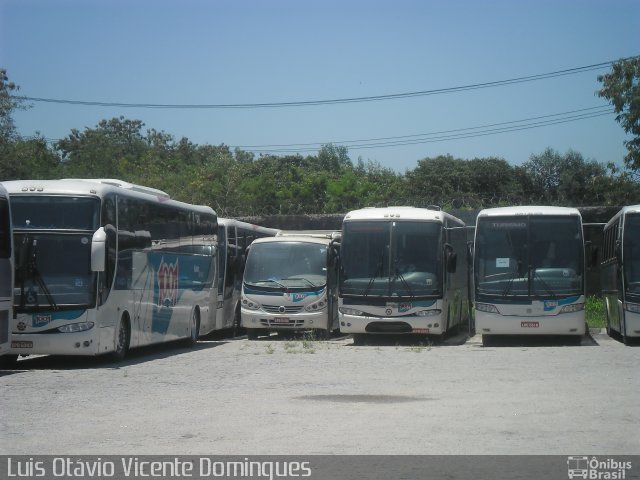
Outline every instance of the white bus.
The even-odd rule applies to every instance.
[[[623,342],[627,345],[632,339],[640,337],[640,205],[623,207],[604,227],[604,236],[602,262],[600,266],[601,278],[601,289],[605,304],[607,333],[611,336],[615,335],[620,336]]]
[[[279,230],[264,227],[228,218],[218,218],[218,252],[219,269],[218,298],[216,326],[216,330],[229,329],[233,328],[234,337],[238,332],[241,322],[240,301],[244,264],[246,257],[246,251],[253,241],[260,238],[275,236]]]
[[[408,207],[390,207],[386,208],[369,208],[350,212],[344,217],[340,251],[339,310],[340,332],[354,334],[354,344],[364,344],[367,334],[411,334],[441,336],[453,329],[466,325],[468,320],[467,231],[463,222],[455,217],[440,210]]]
[[[164,192],[115,180],[69,180],[48,181],[32,180],[5,182],[10,195],[14,230],[15,262],[14,315],[11,354],[97,355],[110,353],[115,360],[122,359],[130,348],[184,338],[193,345],[200,334],[206,334],[214,328],[217,299],[216,249],[217,217],[212,208],[190,205],[172,200]]]
[[[11,222],[11,214],[9,204],[9,197],[4,187],[0,183],[0,355],[7,354],[10,346],[10,323],[12,316],[12,297],[14,278],[13,251],[13,246]]]
[[[337,290],[337,257],[330,245],[332,240],[332,232],[284,232],[273,238],[266,238],[255,241],[250,248],[247,260],[242,289],[242,325],[247,329],[248,339],[255,339],[260,335],[272,332],[289,333],[297,331],[314,331],[319,339],[328,339],[333,331],[338,329]]]
[[[478,213],[474,245],[475,324],[477,333],[482,334],[483,344],[489,345],[496,335],[567,335],[578,345],[586,330],[584,306],[585,300],[585,261],[582,220],[578,209],[559,207],[522,206],[486,209]]]

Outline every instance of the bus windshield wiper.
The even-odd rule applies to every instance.
[[[551,289],[547,283],[538,272],[537,268],[530,267],[530,269],[532,273],[532,279],[537,279],[543,287],[551,297],[552,299],[556,299],[557,297],[556,293]]]
[[[502,294],[502,297],[506,298],[509,294],[514,280],[516,279],[514,278],[520,278],[520,272],[522,264],[521,260],[517,260],[516,265],[516,267],[509,278],[508,282]]]
[[[369,292],[372,287],[374,283],[376,278],[380,275],[381,277],[384,266],[384,247],[383,245],[380,261],[377,265],[373,275],[370,279],[368,284],[363,293],[363,296],[368,296]]]
[[[414,299],[415,295],[411,287],[407,281],[406,280],[404,276],[396,266],[396,268],[395,275],[391,281],[390,284],[390,287],[392,282],[395,282],[395,280],[400,279],[400,280],[402,284],[409,293],[410,297]]]
[[[273,279],[263,279],[253,282],[246,282],[249,283],[253,284],[266,283],[273,283],[277,285],[282,288],[286,289],[287,287],[281,283]]]
[[[16,268],[20,284],[21,297],[20,298],[20,308],[24,308],[29,294],[25,294],[25,280],[30,279],[36,284],[44,294],[52,309],[57,311],[58,307],[50,291],[40,273],[37,267],[37,239],[32,239],[29,235],[25,235],[18,255],[18,262]],[[37,303],[37,297],[34,297],[29,303]]]
[[[317,285],[309,280],[305,277],[289,277],[285,279],[282,280],[302,280],[308,283],[311,287],[315,288],[319,285]]]

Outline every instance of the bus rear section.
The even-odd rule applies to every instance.
[[[11,215],[9,203],[9,197],[4,187],[0,183],[0,355],[4,355],[8,353],[11,339],[10,330],[10,323],[12,316],[12,306],[13,300],[12,296],[14,279],[13,254],[13,247],[11,221]]]
[[[474,271],[476,331],[482,335],[484,345],[489,343],[498,335],[568,335],[578,344],[586,331],[584,308],[585,298],[585,270],[584,247],[581,217],[577,209],[557,207],[511,207],[482,210],[478,215],[474,245]]]
[[[340,250],[341,266],[339,290],[340,332],[353,334],[355,344],[365,343],[367,335],[394,334],[426,335],[439,337],[468,322],[468,299],[466,249],[466,227],[460,220],[442,211],[408,207],[367,208],[348,213],[344,219]]]
[[[301,234],[259,239],[253,242],[250,248],[245,268],[242,291],[241,308],[242,326],[246,328],[249,339],[254,339],[261,335],[267,335],[272,332],[289,333],[304,331],[314,331],[318,338],[324,339],[329,338],[332,332],[338,328],[337,315],[337,262],[331,246],[331,235],[314,236]]]

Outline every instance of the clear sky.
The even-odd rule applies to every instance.
[[[584,67],[640,54],[640,0],[462,0],[355,0],[0,0],[0,64],[26,97],[126,104],[182,105],[240,105],[374,97],[476,85]],[[534,81],[427,95],[363,102],[264,108],[155,108],[78,105],[36,102],[25,112],[15,112],[14,119],[21,135],[30,136],[37,132],[50,139],[64,138],[73,129],[94,128],[100,120],[122,116],[199,144],[238,146],[246,150],[283,154],[289,150],[305,154],[317,152],[318,143],[346,144],[351,160],[373,160],[400,172],[415,168],[419,159],[445,154],[468,159],[495,155],[517,165],[550,147],[562,153],[574,149],[587,159],[622,164],[625,134],[611,113],[604,115],[606,102],[594,93],[600,88],[596,75],[608,72],[607,67]],[[565,112],[587,109],[579,120],[549,125],[550,121],[571,119]],[[520,130],[490,134],[496,127]],[[541,121],[547,125],[530,128]]]

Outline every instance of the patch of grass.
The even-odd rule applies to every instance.
[[[602,328],[606,326],[605,307],[604,300],[600,297],[594,295],[587,297],[585,305],[585,315],[588,327],[591,328]]]
[[[273,346],[270,344],[268,344],[265,348],[266,353],[269,354],[273,354],[275,350]]]

